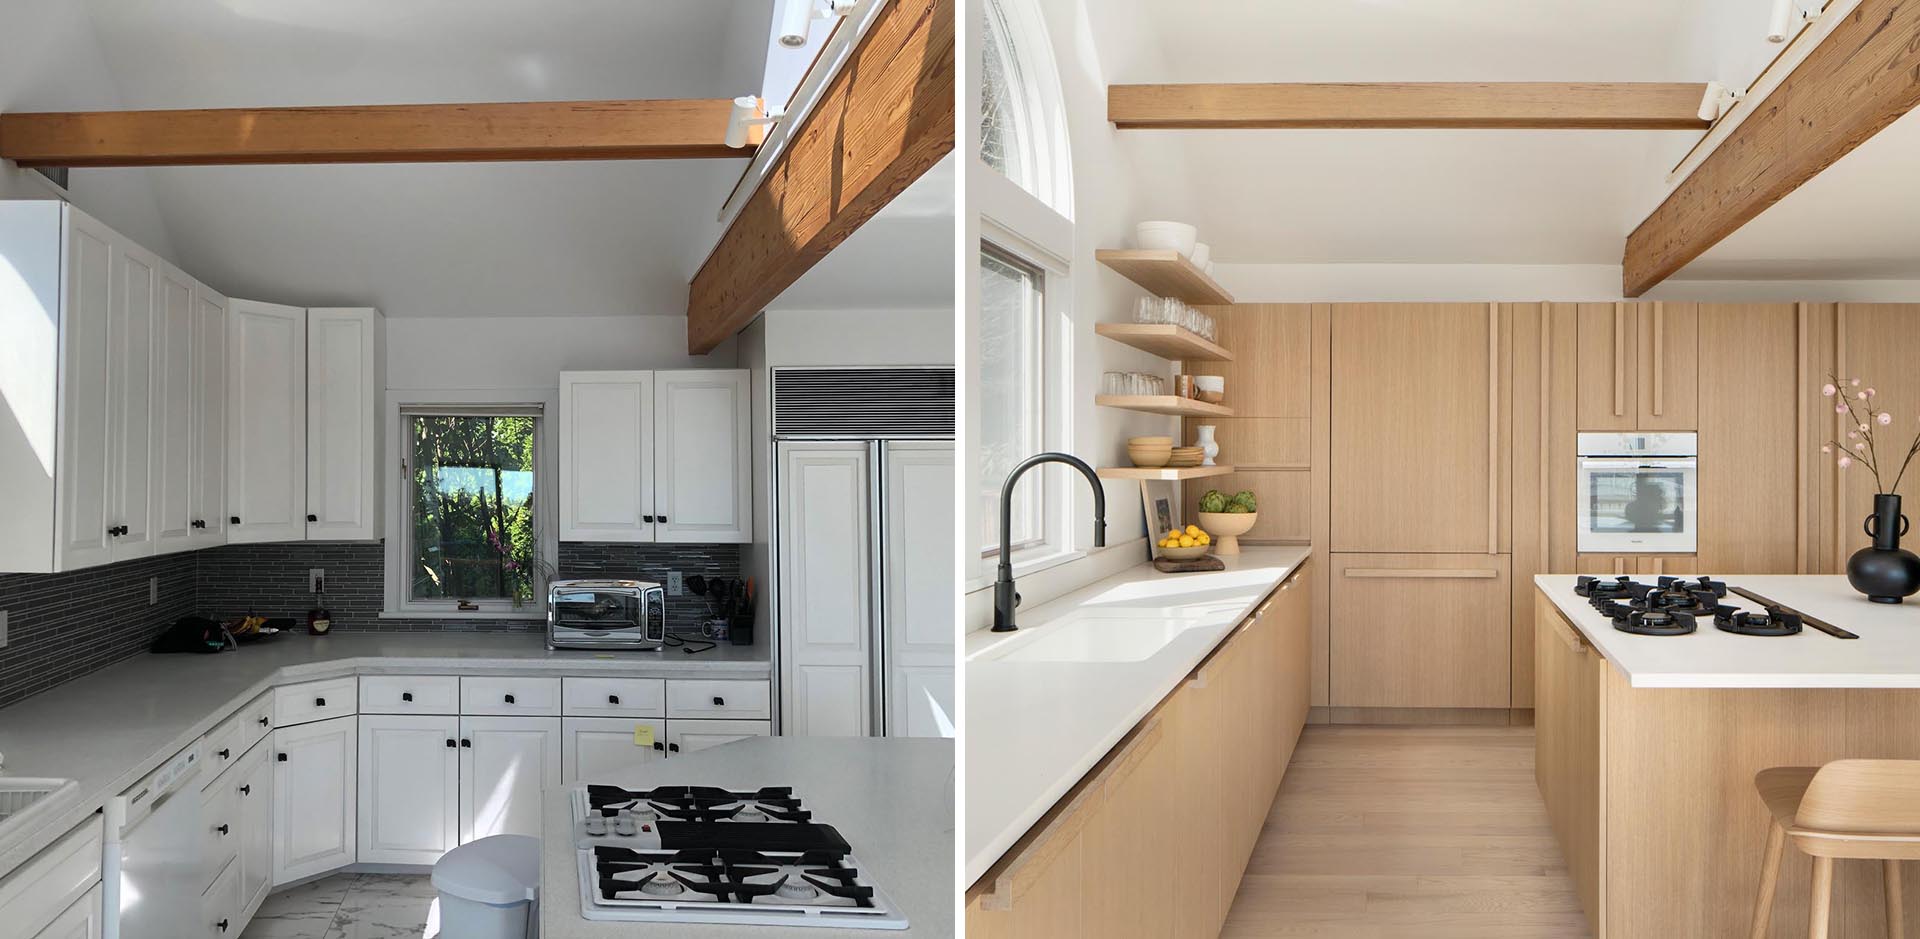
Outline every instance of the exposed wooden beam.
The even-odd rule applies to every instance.
[[[845,65],[830,82],[691,282],[688,315],[688,345],[693,354],[704,354],[741,329],[771,301],[954,148],[955,0],[893,0],[881,9]]]
[[[750,132],[748,149],[732,149],[723,145],[732,105],[728,99],[691,99],[361,106],[0,114],[0,156],[26,166],[88,167],[190,165],[668,159],[751,156],[760,131]]]
[[[1120,129],[1266,129],[1336,128],[1359,129],[1704,129],[1710,125],[1696,114],[1707,86],[1703,83],[1248,83],[1244,84],[1145,84],[1108,86],[1108,118]]]
[[[1765,99],[1753,104],[1747,117],[1627,238],[1623,260],[1623,291],[1629,298],[1642,295],[1920,103],[1920,0],[1862,0]]]

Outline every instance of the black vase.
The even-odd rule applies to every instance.
[[[1874,513],[1864,520],[1864,532],[1873,540],[1873,545],[1855,552],[1848,561],[1847,572],[1849,583],[1873,602],[1897,604],[1920,589],[1920,559],[1914,553],[1900,548],[1898,539],[1907,532],[1908,520],[1901,513],[1901,497],[1896,494],[1876,494],[1874,502]]]

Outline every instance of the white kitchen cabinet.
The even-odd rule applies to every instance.
[[[267,895],[273,883],[274,841],[273,781],[275,776],[274,749],[268,744],[252,749],[231,772],[239,799],[240,844],[238,858],[242,921],[250,917]]]
[[[751,540],[751,470],[747,448],[750,417],[750,373],[744,370],[683,370],[677,371],[562,372],[559,401],[561,539],[572,541],[716,543],[744,543]]]
[[[97,883],[89,892],[76,901],[44,928],[32,935],[31,939],[101,939],[104,922],[103,899],[103,889]]]
[[[459,718],[451,715],[363,715],[359,720],[358,825],[358,859],[361,863],[432,864],[460,841],[460,773]]]
[[[195,283],[180,272],[164,264],[156,271],[151,385],[152,431],[151,499],[155,553],[168,553],[193,548],[192,505],[195,483],[193,479],[195,436]]]
[[[228,316],[227,482],[228,542],[243,543],[304,540],[305,534],[307,410],[306,399],[306,313],[305,309],[237,299],[229,301]]]
[[[227,444],[227,298],[196,283],[192,297],[192,363],[193,380],[191,422],[192,453],[189,486],[189,510],[190,544],[194,549],[226,543],[227,520],[225,487]]]
[[[379,537],[377,466],[379,398],[385,382],[379,357],[383,320],[376,310],[365,308],[313,308],[306,311],[306,402],[305,537],[309,540],[371,540]]]
[[[668,740],[667,721],[649,718],[570,718],[563,719],[563,768],[561,784],[610,782],[631,775],[637,770],[664,758]]]
[[[655,372],[655,442],[654,446],[656,541],[679,543],[743,543],[751,541],[752,513],[749,439],[751,375],[747,370],[678,370]]]
[[[742,740],[771,735],[771,724],[765,721],[713,720],[670,720],[667,727],[667,748],[669,756],[694,752]]]
[[[806,441],[790,444],[782,450],[779,478],[782,524],[780,528],[780,622],[788,680],[783,683],[782,717],[787,733],[816,736],[867,736],[873,731],[870,672],[874,641],[871,575],[872,539],[869,478],[873,460],[871,447],[865,442]]]
[[[109,307],[108,336],[108,492],[109,544],[112,561],[149,556],[155,552],[152,519],[153,431],[153,357],[160,260],[149,252],[125,242],[115,254],[113,294]]]
[[[952,558],[955,522],[951,496],[955,483],[954,444],[947,442],[891,442],[885,451],[886,497],[882,539],[885,575],[882,664],[888,688],[885,733],[889,736],[954,736],[956,719],[954,704],[954,622],[951,598],[957,594]]]
[[[60,344],[58,393],[57,514],[58,564],[43,569],[72,571],[112,561],[110,528],[117,528],[109,513],[107,497],[110,477],[108,435],[110,353],[109,332],[120,237],[89,217],[69,208],[62,213],[67,225],[65,266],[58,322]],[[50,433],[42,439],[42,420],[32,414],[23,429],[40,454],[55,444]],[[23,258],[37,253],[31,237],[8,247],[9,262],[17,271],[28,266]],[[46,395],[43,416],[50,419],[55,411],[55,396]],[[39,496],[36,492],[15,493],[24,504]],[[11,570],[42,570],[36,566],[15,564]],[[30,530],[20,534],[31,548]],[[38,474],[9,477],[26,480]]]
[[[195,935],[209,939],[218,939],[237,935],[241,926],[241,912],[242,902],[239,864],[230,862],[201,896],[201,930]]]
[[[275,759],[273,780],[274,834],[273,884],[279,885],[355,863],[357,828],[357,717],[343,717],[277,729],[272,738]]]
[[[561,719],[557,717],[463,717],[460,721],[460,839],[462,843],[497,834],[541,835],[542,789],[559,787],[562,767]]]

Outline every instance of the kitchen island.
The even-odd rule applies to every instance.
[[[1695,632],[1669,637],[1622,632],[1574,590],[1573,575],[1539,575],[1536,623],[1536,773],[1552,825],[1596,938],[1745,936],[1748,932],[1770,818],[1752,783],[1756,771],[1775,766],[1817,766],[1840,758],[1920,758],[1920,604],[1876,605],[1851,590],[1843,576],[1739,575],[1725,580],[1860,636],[1842,640],[1810,627],[1790,636],[1750,636],[1724,632],[1703,616]],[[1887,936],[1879,862],[1842,860],[1835,867],[1832,929],[1835,936]],[[1782,864],[1769,937],[1805,936],[1807,928],[1810,859],[1789,849]],[[1905,891],[1920,890],[1920,871],[1908,864]],[[1756,611],[1761,605],[1732,594],[1723,602]],[[1906,935],[1920,927],[1920,914],[1908,905]]]
[[[872,939],[876,936],[953,937],[953,855],[956,785],[953,741],[944,739],[797,737],[773,737],[740,741],[590,782],[636,788],[689,785],[745,790],[776,786],[790,786],[818,821],[838,829],[869,876],[910,920],[907,931],[885,932],[861,929],[811,928],[791,930],[804,939]],[[659,936],[698,939],[761,939],[769,934],[767,927],[590,921],[582,917],[581,883],[571,810],[571,787],[547,792],[543,816],[540,934],[544,939]]]

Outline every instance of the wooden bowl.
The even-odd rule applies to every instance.
[[[1169,436],[1139,436],[1129,438],[1126,444],[1130,447],[1172,448],[1174,444],[1173,438]]]
[[[1251,529],[1257,522],[1258,513],[1219,513],[1199,512],[1197,524],[1213,538],[1217,553],[1224,555],[1238,554],[1241,550],[1237,538]]]
[[[1176,547],[1172,548],[1158,547],[1159,556],[1176,560],[1189,560],[1203,557],[1214,547],[1211,545],[1198,545],[1191,547]]]
[[[1144,468],[1158,468],[1166,466],[1170,462],[1172,455],[1170,449],[1142,449],[1130,447],[1128,451],[1129,458],[1134,466]]]

